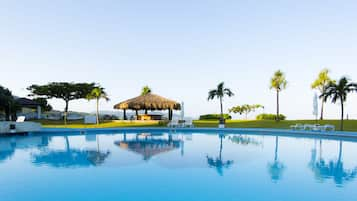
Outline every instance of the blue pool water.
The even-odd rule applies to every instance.
[[[0,201],[64,201],[80,200],[127,201],[154,201],[158,200],[175,201],[219,201],[223,200],[286,201],[316,200],[333,201],[348,201],[355,200],[357,196],[357,142],[336,139],[300,138],[281,136],[253,134],[247,135],[243,133],[235,134],[175,133],[118,133],[109,134],[69,135],[23,136],[0,138]]]

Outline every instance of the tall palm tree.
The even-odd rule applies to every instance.
[[[86,98],[89,100],[96,100],[96,121],[98,125],[99,123],[99,100],[102,99],[106,99],[104,100],[109,101],[108,95],[107,94],[104,90],[104,88],[100,87],[95,87],[87,96]]]
[[[278,70],[279,71],[276,71],[271,79],[270,84],[270,89],[275,89],[277,93],[276,92],[277,101],[276,99],[277,107],[277,113],[276,120],[279,121],[279,94],[282,90],[286,88],[287,84],[287,82],[284,73],[282,71]]]
[[[332,103],[337,103],[335,102],[339,101],[341,105],[341,115],[340,130],[343,131],[344,110],[344,103],[347,99],[348,92],[349,93],[355,91],[357,91],[357,83],[350,82],[348,78],[344,77],[343,77],[337,82],[339,83],[330,82],[323,93],[320,96],[321,99],[322,97],[325,102],[329,98],[331,98]]]
[[[318,89],[322,95],[322,92],[323,94],[326,88],[330,82],[336,82],[336,81],[330,78],[328,74],[330,73],[329,69],[323,69],[319,74],[316,80],[311,84],[311,88],[314,89]],[[322,98],[321,105],[321,113],[320,120],[323,120],[324,106],[325,101]]]
[[[213,100],[215,98],[219,99],[220,103],[220,107],[221,115],[220,124],[222,124],[224,123],[223,108],[223,98],[226,94],[229,97],[234,96],[234,94],[229,88],[225,88],[224,86],[224,82],[220,82],[222,83],[219,83],[216,89],[213,89],[208,92],[208,100]]]

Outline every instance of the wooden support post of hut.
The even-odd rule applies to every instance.
[[[126,120],[127,120],[126,109],[123,109],[123,119]]]
[[[119,103],[114,106],[114,109],[121,109],[123,110],[125,115],[123,116],[126,116],[126,110],[130,109],[136,111],[136,115],[138,119],[139,113],[138,115],[138,110],[142,110],[146,111],[151,110],[168,110],[168,119],[172,121],[173,111],[174,110],[180,110],[182,106],[178,102],[150,93],[147,94],[143,95],[124,101]]]

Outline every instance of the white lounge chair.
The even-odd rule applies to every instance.
[[[296,125],[292,125],[289,127],[293,130],[300,130],[304,129],[304,125],[300,124],[294,124]]]
[[[315,125],[309,124],[304,124],[303,126],[303,130],[308,130],[312,131],[314,129]]]
[[[169,122],[168,127],[174,128],[175,127],[179,127],[179,120],[177,119],[173,119]]]
[[[19,122],[24,122],[26,118],[25,116],[19,116],[16,121],[16,122],[21,123]]]
[[[194,127],[193,122],[194,121],[190,118],[186,118],[184,122],[183,127],[187,127],[191,128]]]
[[[323,126],[321,126],[321,130],[324,131],[335,131],[335,127],[336,126],[327,124]]]

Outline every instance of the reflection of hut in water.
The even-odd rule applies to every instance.
[[[142,155],[144,160],[148,160],[152,157],[156,155],[174,150],[180,148],[182,141],[177,139],[172,139],[172,135],[169,135],[168,139],[163,139],[161,136],[160,138],[154,137],[150,134],[143,134],[140,136],[144,136],[144,138],[139,138],[138,135],[135,139],[119,141],[118,141],[114,143],[120,147],[120,148],[134,152],[139,154]]]

